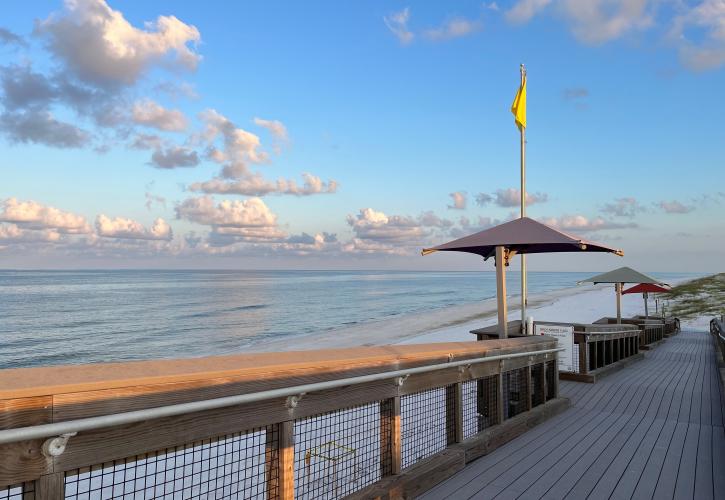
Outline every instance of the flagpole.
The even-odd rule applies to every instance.
[[[525,127],[519,127],[520,133],[520,195],[521,199],[520,216],[522,218],[526,216],[526,193],[525,170]],[[521,254],[521,327],[523,333],[533,334],[533,332],[527,332],[526,327],[527,286],[527,279],[526,258],[525,254]],[[524,64],[520,64],[521,86],[523,87],[526,75]]]

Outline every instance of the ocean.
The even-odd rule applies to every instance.
[[[495,274],[491,272],[316,271],[208,271],[115,270],[111,271],[0,271],[0,369],[37,366],[233,354],[267,341],[285,339],[294,344],[296,337],[366,322],[484,300],[495,296]],[[577,281],[596,273],[529,272],[529,295],[574,286]],[[518,294],[520,275],[510,271],[507,284],[510,295]],[[685,273],[652,273],[664,280],[675,280],[697,275]]]

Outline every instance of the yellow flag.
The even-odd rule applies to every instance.
[[[515,97],[512,105],[511,110],[515,118],[515,123],[520,128],[526,128],[526,76]]]

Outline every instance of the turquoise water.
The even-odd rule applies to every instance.
[[[491,272],[261,271],[120,271],[0,271],[0,368],[180,357],[239,353],[249,346],[273,339],[288,338],[293,342],[295,336],[464,303],[478,301],[495,296],[495,274]],[[596,273],[529,272],[530,294],[573,286],[577,281]],[[510,271],[508,287],[511,294],[518,293],[519,275]],[[653,273],[665,281],[694,276],[683,273]]]

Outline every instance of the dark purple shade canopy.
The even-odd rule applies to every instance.
[[[487,259],[495,254],[495,247],[500,246],[516,253],[521,254],[588,251],[589,252],[608,252],[623,256],[622,250],[612,248],[571,235],[562,232],[527,217],[523,217],[435,247],[423,249],[422,256],[437,251],[455,251],[466,252],[480,255]]]

